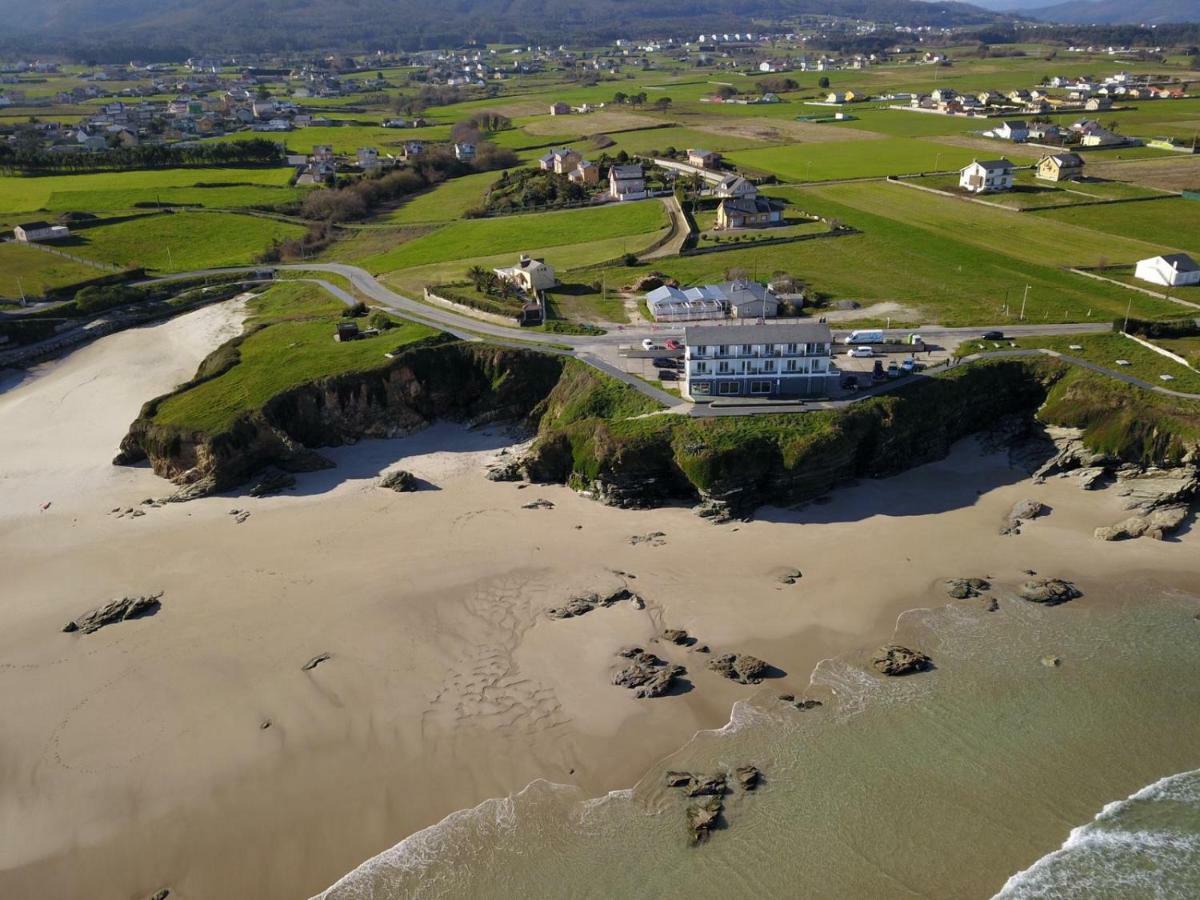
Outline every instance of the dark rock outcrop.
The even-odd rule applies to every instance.
[[[1019,534],[1022,523],[1038,518],[1045,513],[1046,507],[1039,501],[1030,498],[1026,498],[1017,502],[1010,512],[1006,520],[1006,524],[1000,529],[1000,534]]]
[[[675,686],[678,679],[687,672],[683,666],[669,663],[648,652],[639,652],[628,657],[630,664],[617,672],[613,677],[613,684],[633,690],[635,697],[640,699],[660,697],[670,692]]]
[[[289,473],[275,471],[266,473],[250,488],[249,493],[251,497],[263,497],[272,495],[295,486],[296,482],[295,476]]]
[[[607,608],[619,602],[627,600],[633,602],[635,606],[639,603],[644,603],[637,595],[625,588],[621,588],[606,595],[590,593],[571,598],[563,606],[549,609],[546,614],[552,619],[564,619],[579,616],[598,608]],[[620,654],[625,656],[625,650]]]
[[[734,775],[743,791],[752,791],[757,788],[761,780],[762,775],[759,769],[752,765],[746,765],[735,768]]]
[[[872,660],[873,667],[883,675],[892,676],[902,676],[925,671],[931,668],[933,664],[931,658],[924,653],[899,645],[885,645]]]
[[[1062,579],[1046,577],[1041,577],[1026,581],[1021,586],[1018,593],[1025,600],[1051,606],[1067,602],[1082,596],[1082,592],[1073,584]]]
[[[724,806],[722,798],[717,796],[711,796],[702,802],[689,805],[687,811],[687,824],[692,844],[702,843],[707,840],[712,830],[716,827]]]
[[[153,594],[141,596],[128,596],[112,600],[105,604],[83,614],[66,624],[62,630],[66,632],[78,632],[82,634],[90,634],[108,625],[137,618],[154,612],[161,606],[162,591]]]
[[[983,591],[989,590],[991,586],[988,580],[976,577],[966,577],[947,580],[947,593],[954,599],[968,599],[980,596]]]
[[[666,629],[662,634],[662,638],[669,643],[681,646],[687,646],[695,643],[695,639],[691,637],[687,631],[683,629]]]
[[[379,482],[379,486],[397,492],[409,492],[416,491],[419,486],[418,479],[409,471],[402,469],[398,469],[383,475]]]
[[[727,678],[743,684],[759,684],[771,669],[766,662],[750,655],[727,653],[708,661],[708,668]]]

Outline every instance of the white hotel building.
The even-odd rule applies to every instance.
[[[828,395],[832,391],[838,372],[832,361],[833,339],[829,326],[817,323],[765,324],[733,326],[697,326],[685,328],[683,394],[695,402],[704,402],[723,397],[779,398]]]

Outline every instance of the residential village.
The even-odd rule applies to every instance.
[[[1019,55],[990,64],[935,31],[896,31],[885,48],[863,52],[821,49],[816,32],[703,34],[694,39],[619,40],[598,48],[503,46],[311,59],[194,57],[183,63],[72,67],[59,63],[9,63],[0,78],[0,217],[12,235],[0,256],[24,247],[20,272],[0,292],[22,300],[120,274],[314,261],[353,264],[403,295],[469,317],[558,334],[631,333],[616,364],[694,401],[829,396],[872,386],[920,368],[910,340],[925,323],[979,324],[1003,320],[1087,321],[1131,307],[1159,317],[1194,307],[1200,245],[1157,223],[1197,216],[1196,138],[1185,124],[1197,115],[1186,62],[1166,64],[1149,52],[1107,48],[1039,60]],[[1003,219],[1018,216],[1036,233],[1028,250],[1006,241]],[[378,332],[343,322],[335,330],[338,341],[373,339]],[[904,333],[847,344],[830,329],[873,335],[878,327]],[[12,187],[60,179],[43,196]],[[950,245],[962,261],[949,270],[936,261]],[[1147,217],[1150,223],[1130,235],[1125,222]],[[1010,273],[1033,268],[1025,282]]]

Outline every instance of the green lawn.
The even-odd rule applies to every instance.
[[[154,417],[154,422],[214,434],[227,428],[241,415],[254,410],[284,390],[316,378],[381,367],[387,363],[385,353],[397,347],[437,335],[437,330],[406,321],[376,337],[343,343],[334,341],[335,325],[340,319],[340,304],[315,285],[292,283],[276,285],[251,303],[252,323],[266,326],[243,339],[237,364],[218,377],[187,389],[161,403]]]
[[[0,219],[12,218],[7,214],[46,210],[76,210],[98,212],[127,209],[140,200],[153,200],[156,192],[171,189],[192,188],[195,184],[216,183],[247,185],[266,185],[285,190],[292,171],[289,167],[272,168],[195,168],[163,169],[48,176],[0,176]]]
[[[383,154],[388,152],[398,155],[398,148],[409,140],[436,141],[447,141],[451,134],[448,126],[433,126],[417,129],[392,129],[373,124],[367,125],[348,124],[339,126],[300,128],[277,136],[272,139],[284,142],[290,152],[309,154],[315,145],[331,145],[335,153],[352,155],[361,147],[377,147]],[[221,136],[212,140],[220,142],[261,139],[263,132],[245,131]]]
[[[400,225],[448,222],[460,218],[468,210],[480,205],[490,186],[500,177],[498,172],[483,172],[446,180],[431,190],[417,195],[406,201],[394,211],[383,216],[380,221]]]
[[[1192,393],[1200,393],[1200,374],[1117,333],[1061,336],[1022,337],[1018,339],[995,342],[968,341],[959,346],[957,353],[961,356],[1016,348],[1021,349],[1039,348],[1052,350],[1100,365],[1169,389]],[[1174,377],[1170,382],[1159,379],[1163,373]],[[1128,361],[1129,365],[1117,365],[1117,359]]]
[[[1158,339],[1154,343],[1188,360],[1193,368],[1200,369],[1200,337],[1186,337],[1184,338]]]
[[[823,181],[919,173],[928,171],[958,169],[984,154],[978,150],[907,137],[897,137],[880,140],[844,141],[784,145],[754,150],[735,151],[727,157],[738,166],[774,174],[786,181],[797,182]],[[1007,154],[1012,160],[1036,160],[1037,154],[1029,151],[1011,150]]]
[[[808,188],[775,188],[771,193],[792,200],[792,209],[836,218],[860,230],[862,234],[762,247],[748,246],[713,254],[660,260],[631,269],[619,266],[574,273],[574,280],[589,282],[604,277],[609,285],[626,284],[649,271],[662,271],[688,286],[723,280],[733,268],[764,280],[779,270],[795,275],[832,300],[851,299],[863,305],[893,301],[903,308],[890,311],[894,324],[972,325],[1016,321],[1026,285],[1030,286],[1025,318],[1032,322],[1080,322],[1106,320],[1125,312],[1131,292],[1068,272],[1063,265],[1093,253],[1125,254],[1134,259],[1147,255],[1147,245],[1115,238],[1096,241],[1096,233],[1032,216],[988,208],[879,181]],[[1132,293],[1134,314],[1150,318],[1178,318],[1178,305]]]
[[[280,240],[301,236],[305,229],[298,225],[265,218],[233,213],[182,212],[173,214],[157,214],[74,232],[68,250],[80,256],[121,266],[138,266],[161,272],[185,271],[213,267],[251,264],[276,239]]]
[[[587,209],[531,214],[456,222],[378,255],[361,260],[359,264],[373,272],[387,272],[451,260],[463,260],[518,252],[532,248],[550,247],[641,235],[664,227],[666,223],[665,211],[659,202],[651,200]],[[631,243],[631,249],[637,249],[636,241]]]
[[[49,289],[100,277],[107,273],[96,268],[18,243],[0,243],[0,298],[18,300],[22,291],[29,297],[39,296]]]
[[[1107,201],[1165,197],[1161,191],[1119,181],[1050,182],[1037,179],[1035,173],[1029,170],[1021,170],[1016,173],[1014,190],[983,195],[977,199],[1017,209],[1040,209],[1046,207],[1067,207],[1082,204],[1093,205],[1100,201]],[[941,175],[911,179],[912,183],[970,198],[974,196],[958,188],[958,175]]]
[[[1136,238],[1158,247],[1150,256],[1171,249],[1182,250],[1200,256],[1200,202],[1178,198],[1165,198],[1157,201],[1091,207],[1084,209],[1061,209],[1039,212],[1036,216],[1090,230],[1098,234],[1098,241],[1108,241],[1107,235]]]

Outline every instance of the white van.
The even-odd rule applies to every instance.
[[[847,351],[846,356],[853,358],[870,358],[875,356],[874,351],[872,347],[868,346],[858,346]]]
[[[847,345],[857,345],[862,344],[885,343],[885,336],[883,330],[853,330],[849,336],[843,339],[843,343]]]

